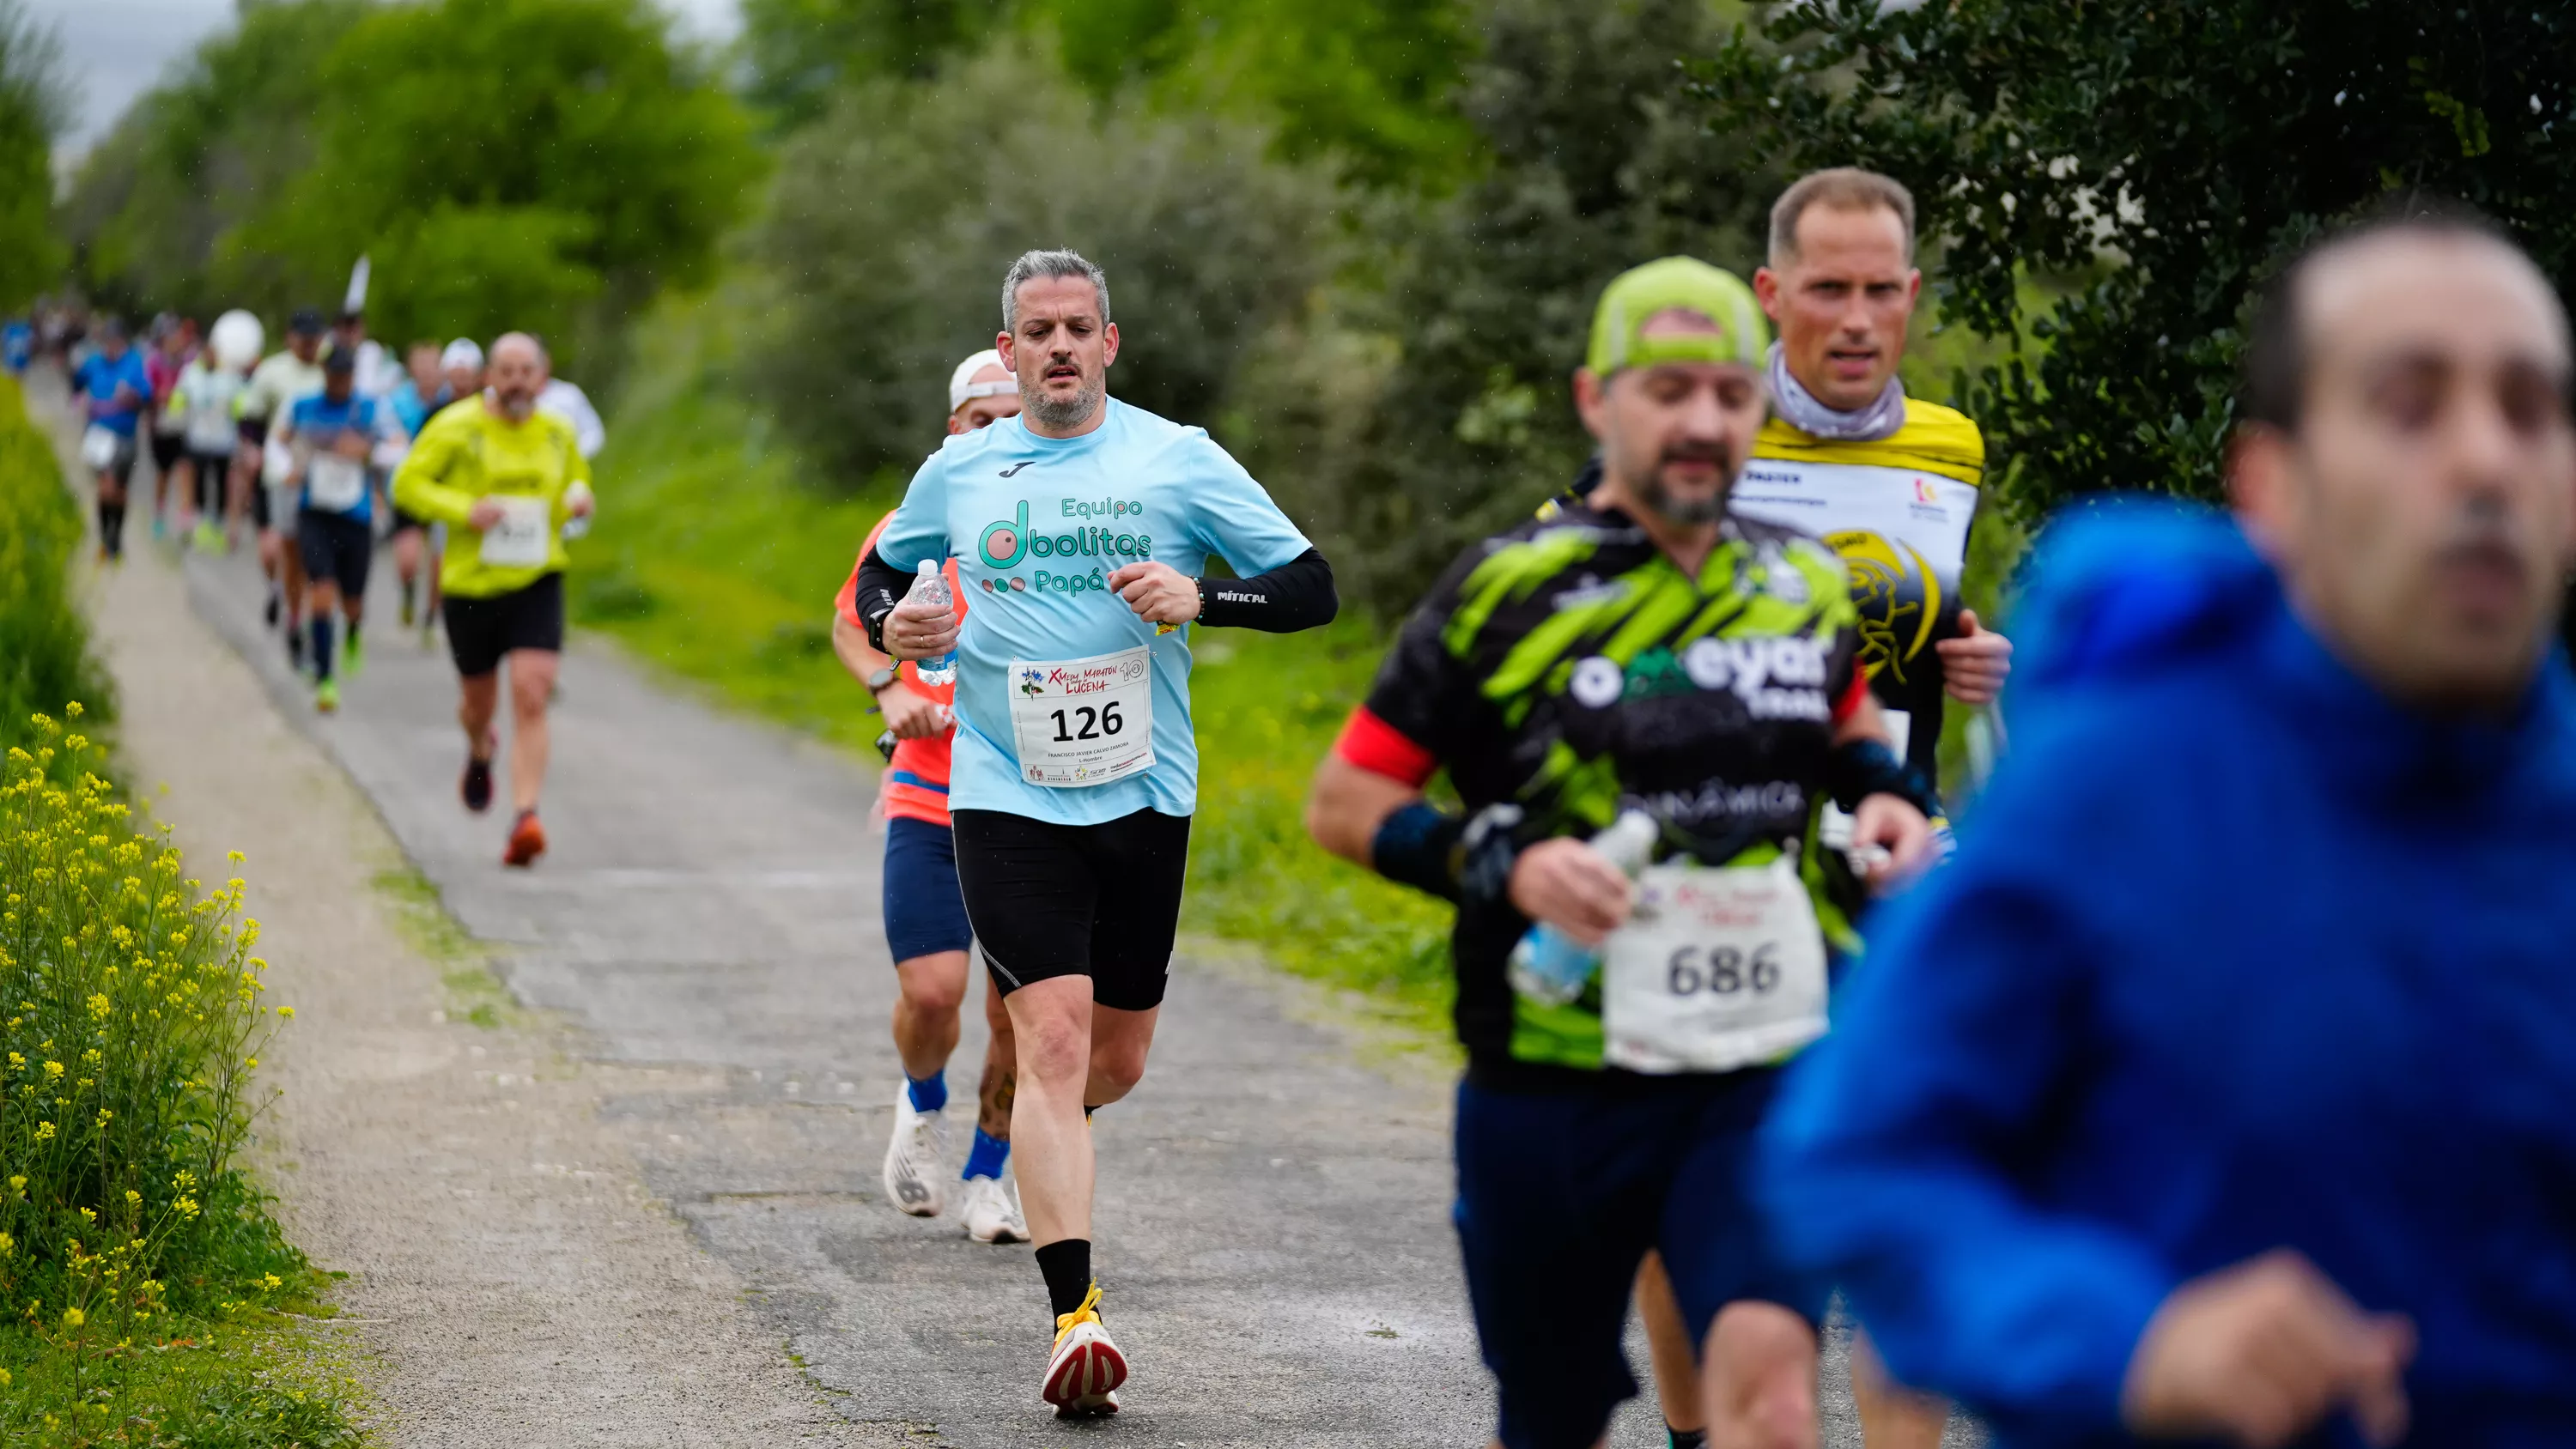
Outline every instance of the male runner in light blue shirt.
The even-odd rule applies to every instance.
[[[1196,748],[1188,710],[1191,624],[1290,631],[1327,623],[1337,609],[1329,565],[1251,477],[1206,434],[1108,398],[1104,381],[1120,345],[1100,269],[1070,251],[1030,251],[1004,279],[1001,360],[1017,374],[1023,414],[950,440],[924,464],[860,574],[856,602],[873,644],[900,659],[934,659],[955,649],[957,722],[950,795],[960,887],[983,963],[1005,995],[1023,1058],[1011,1125],[1024,1205],[1057,1324],[1042,1396],[1066,1417],[1111,1412],[1127,1365],[1101,1325],[1089,1254],[1093,1164],[1087,1114],[1125,1094],[1142,1075],[1172,955],[1196,788]],[[900,600],[920,566],[953,558],[970,603],[961,628],[952,608]],[[1237,578],[1202,579],[1210,555],[1224,559]]]

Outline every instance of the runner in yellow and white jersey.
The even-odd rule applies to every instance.
[[[1945,698],[1976,708],[1994,702],[2010,670],[2011,642],[1983,626],[1961,596],[1968,535],[1978,503],[1986,454],[1977,424],[1954,409],[1906,395],[1897,372],[1923,278],[1914,264],[1914,202],[1905,186],[1881,174],[1846,168],[1811,173],[1784,191],[1771,212],[1767,265],[1754,276],[1756,295],[1779,331],[1767,361],[1772,407],[1729,505],[1746,516],[1820,535],[1843,555],[1861,617],[1861,658],[1899,751],[1926,778],[1935,780]],[[1858,1344],[1853,1383],[1868,1449],[1938,1449],[1947,1406],[1893,1388]],[[1690,1397],[1692,1350],[1656,1264],[1650,1261],[1639,1288],[1672,1441],[1695,1446],[1701,1417]]]

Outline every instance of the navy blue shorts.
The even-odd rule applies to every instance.
[[[883,899],[882,910],[891,957],[898,963],[930,954],[968,951],[972,934],[959,887],[951,829],[911,817],[888,818],[882,879]]]
[[[1621,1347],[1634,1278],[1649,1247],[1660,1251],[1694,1345],[1701,1342],[1720,1307],[1746,1299],[1779,1303],[1821,1324],[1831,1290],[1790,1270],[1770,1242],[1749,1190],[1756,1134],[1779,1074],[1768,1069],[1714,1076],[1524,1091],[1460,1085],[1455,1132],[1459,1194],[1454,1211],[1483,1358],[1499,1383],[1498,1437],[1506,1449],[1589,1449],[1603,1434],[1616,1405],[1639,1390]]]

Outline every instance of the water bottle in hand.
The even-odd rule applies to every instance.
[[[1508,960],[1508,978],[1515,992],[1545,1005],[1561,1005],[1575,1000],[1600,966],[1601,953],[1544,921],[1533,926],[1515,946]],[[1660,829],[1652,817],[1641,811],[1628,810],[1590,843],[1632,879],[1649,863]]]
[[[918,600],[943,611],[953,610],[954,600],[938,560],[927,559],[920,561],[915,584],[907,600]],[[941,655],[915,662],[916,676],[923,684],[936,687],[952,684],[956,677],[956,653],[953,649]]]

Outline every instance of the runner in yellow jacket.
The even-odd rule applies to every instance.
[[[440,574],[443,619],[461,684],[460,716],[470,752],[459,790],[468,809],[479,812],[490,806],[500,665],[509,661],[513,726],[510,786],[516,813],[504,864],[529,866],[547,845],[536,811],[549,749],[546,711],[556,679],[564,627],[563,570],[570,564],[561,534],[567,520],[588,517],[593,507],[589,470],[568,423],[535,410],[544,357],[533,337],[514,332],[494,341],[484,393],[446,407],[424,427],[392,483],[395,506],[415,516],[449,525],[451,539]]]

